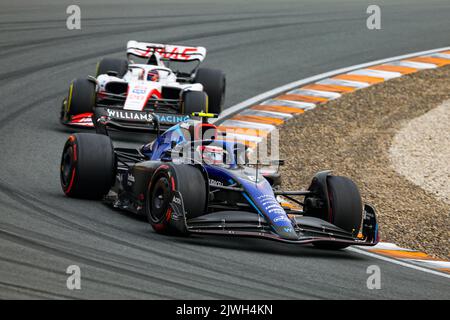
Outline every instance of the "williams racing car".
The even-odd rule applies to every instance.
[[[77,133],[70,136],[65,145],[62,154],[60,178],[63,191],[69,197],[101,199],[113,207],[139,214],[146,215],[154,230],[159,233],[188,235],[197,234],[255,237],[297,244],[311,243],[319,247],[329,249],[340,249],[352,245],[374,246],[378,241],[378,226],[374,208],[367,204],[363,204],[357,187],[349,178],[333,175],[328,171],[319,172],[314,177],[308,189],[299,191],[284,191],[280,189],[280,177],[278,173],[264,173],[258,164],[249,160],[249,149],[243,144],[225,139],[213,124],[208,123],[209,114],[196,114],[202,121],[192,119],[175,125],[156,137],[154,141],[138,149],[114,148],[108,134]],[[105,117],[98,124],[106,128],[110,121]],[[270,160],[281,164],[281,160]]]
[[[224,102],[226,81],[224,73],[219,70],[199,67],[206,55],[206,49],[202,47],[192,47],[131,41],[127,42],[127,59],[105,58],[98,63],[96,77],[81,78],[73,80],[70,86],[67,98],[63,100],[60,116],[61,122],[66,125],[84,127],[94,127],[98,118],[107,115],[111,120],[110,126],[120,130],[137,131],[150,131],[154,129],[151,124],[152,117],[149,113],[157,116],[161,127],[168,128],[177,123],[188,119],[193,112],[202,112],[221,113]]]

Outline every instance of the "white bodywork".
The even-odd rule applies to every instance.
[[[161,58],[169,60],[188,61],[192,61],[197,60],[202,62],[206,56],[206,49],[203,47],[192,47],[176,45],[168,45],[155,43],[139,42],[132,40],[127,43],[127,54],[142,57],[150,57],[153,52],[155,52],[159,54]]]
[[[171,60],[183,62],[196,60],[200,62],[205,58],[206,53],[206,49],[202,47],[189,47],[173,45],[167,45],[141,42],[129,41],[127,45],[127,52],[130,62],[132,62],[131,56],[135,56],[143,58],[150,58],[153,54],[156,62],[155,64],[137,64],[131,63],[126,74],[122,78],[112,75],[102,74],[97,77],[97,92],[101,94],[105,89],[106,84],[110,82],[123,82],[128,83],[128,88],[127,97],[124,106],[124,110],[142,111],[150,98],[162,99],[162,88],[167,87],[180,89],[180,99],[183,92],[188,91],[203,91],[203,86],[198,83],[181,83],[177,82],[177,77],[173,71],[165,66],[162,60]],[[156,71],[159,75],[159,79],[155,81],[148,80],[148,74]]]

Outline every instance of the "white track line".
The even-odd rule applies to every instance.
[[[387,250],[406,251],[412,252],[416,252],[416,250],[414,250],[406,248],[401,247],[393,243],[383,242],[379,242],[378,244],[370,248],[372,249]]]
[[[219,120],[227,117],[239,111],[257,103],[282,93],[312,82],[314,82],[340,74],[347,73],[359,69],[361,69],[376,65],[383,64],[399,60],[411,58],[423,55],[427,55],[443,51],[450,50],[450,46],[442,48],[425,51],[379,60],[344,68],[339,69],[303,79],[289,83],[261,94],[228,108],[222,112]],[[428,64],[420,63],[421,68],[431,66]],[[414,65],[418,66],[418,63],[408,62],[405,64]]]
[[[395,259],[380,255],[367,251],[360,249],[352,247],[345,249],[359,254],[368,256],[377,259],[381,260],[395,264],[412,269],[439,276],[447,278],[450,278],[450,274],[448,274],[430,269],[422,267],[400,260]]]
[[[436,269],[449,269],[450,267],[450,262],[448,261],[440,261],[428,260],[412,259],[407,260],[410,261],[415,264],[422,266],[431,268]]]

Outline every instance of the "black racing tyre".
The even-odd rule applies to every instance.
[[[102,74],[106,74],[110,71],[116,72],[118,77],[120,78],[124,76],[128,69],[128,62],[126,59],[108,58],[104,58],[97,64],[96,77],[97,77]]]
[[[86,113],[92,113],[94,109],[95,103],[95,99],[96,93],[95,84],[89,80],[84,78],[80,78],[72,81],[69,90],[68,96],[65,105],[65,115],[71,116]]]
[[[203,92],[199,91],[189,91],[183,94],[182,111],[181,109],[182,114],[191,115],[195,112],[208,112],[208,99],[207,95]]]
[[[199,68],[194,79],[194,83],[199,83],[203,85],[204,89],[208,96],[209,102],[209,111],[207,112],[213,113],[220,114],[223,109],[225,99],[226,83],[226,79],[225,74],[221,70],[206,68]]]
[[[331,206],[332,217],[330,222],[343,229],[349,232],[354,233],[359,231],[362,221],[363,208],[360,193],[355,183],[349,178],[337,176],[330,176],[328,179],[328,188]]]
[[[167,164],[161,164],[155,171],[152,177],[147,193],[145,203],[145,210],[148,220],[156,232],[166,234],[174,234],[187,233],[186,230],[176,230],[170,226],[171,215],[173,214],[170,204],[174,196],[174,192],[177,191],[181,193],[183,203],[187,219],[196,217],[205,213],[207,201],[207,192],[205,180],[201,172],[198,168],[188,165],[176,165],[169,163]]]
[[[106,195],[114,183],[115,179],[116,164],[114,151],[111,139],[107,136],[97,134],[85,133],[77,133],[70,136],[65,145],[63,150],[60,169],[60,179],[62,188],[65,194],[70,197],[90,199],[100,199]]]
[[[360,228],[362,221],[363,210],[361,197],[357,186],[351,179],[339,176],[328,176],[327,179],[328,194],[330,205],[330,209],[327,216],[327,221],[350,233],[356,236]],[[346,244],[322,242],[319,242],[314,244],[318,247],[326,249],[342,249],[349,246]]]

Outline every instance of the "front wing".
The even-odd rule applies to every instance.
[[[293,221],[298,239],[287,239],[280,236],[259,216],[252,213],[221,212],[192,219],[186,221],[187,230],[191,233],[195,234],[232,236],[260,238],[287,243],[298,244],[321,243],[338,243],[351,245],[368,246],[374,246],[379,242],[378,225],[374,208],[367,204],[364,207],[364,218],[361,230],[357,237],[337,227],[318,218],[290,215],[291,221]]]
[[[153,115],[159,120],[160,129],[167,129],[180,122],[187,121],[190,117],[187,115],[183,114],[146,111],[130,111],[117,108],[97,107],[95,113],[86,113],[73,116],[68,120],[63,122],[65,125],[77,127],[91,128],[95,127],[93,119],[97,119],[103,116],[107,117],[109,121],[110,127],[118,130],[129,131],[141,131],[150,132],[155,131],[154,126],[152,123]]]

